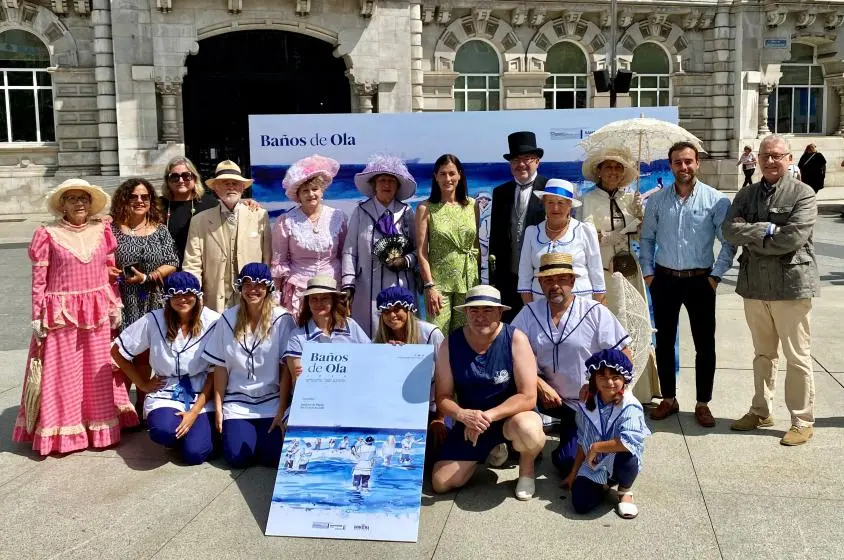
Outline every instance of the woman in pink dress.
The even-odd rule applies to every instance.
[[[319,275],[331,276],[340,284],[341,256],[348,227],[346,215],[341,211],[324,205],[323,200],[324,193],[339,170],[339,163],[330,158],[314,155],[298,161],[289,168],[283,181],[287,197],[299,205],[279,217],[273,228],[272,237],[272,273],[276,287],[280,293],[280,303],[297,318],[301,308],[301,298],[309,279]]]
[[[80,179],[70,179],[62,184],[48,196],[48,209],[61,219],[36,231],[29,248],[32,265],[32,326],[34,331],[22,401],[13,433],[13,440],[21,442],[33,441],[33,448],[42,455],[72,452],[90,447],[103,448],[119,443],[121,428],[138,425],[138,418],[121,379],[114,375],[109,352],[111,343],[110,328],[117,327],[120,321],[120,300],[109,276],[118,273],[113,267],[116,242],[107,220],[91,217],[103,211],[108,202],[108,196],[103,190]],[[36,368],[31,367],[38,358],[41,362],[40,391]]]

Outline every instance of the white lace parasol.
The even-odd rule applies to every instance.
[[[650,354],[653,330],[651,325],[649,309],[647,302],[631,283],[619,271],[611,275],[607,289],[607,305],[630,335],[632,339],[630,346],[633,356],[632,360],[636,379],[646,370]]]

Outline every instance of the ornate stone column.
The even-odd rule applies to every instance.
[[[377,91],[377,84],[371,82],[355,83],[351,84],[358,101],[357,106],[357,112],[362,113],[373,113],[373,98]]]
[[[116,106],[110,0],[94,0],[91,15],[94,39],[93,51],[95,58],[95,77],[97,84],[97,99],[100,161],[100,174],[110,176],[119,175]]]
[[[177,99],[181,92],[181,82],[156,82],[155,86],[158,93],[161,97],[162,125],[161,139],[162,143],[176,143],[181,141],[181,133],[178,118]]]
[[[757,137],[761,139],[770,134],[771,132],[767,124],[769,104],[769,96],[775,87],[771,84],[760,83],[758,89],[758,132]]]

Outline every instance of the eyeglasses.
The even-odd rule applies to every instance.
[[[190,172],[184,172],[180,174],[176,173],[171,173],[167,176],[167,180],[170,182],[176,183],[180,181],[187,182],[194,180],[196,176]]]
[[[78,203],[89,204],[91,203],[91,199],[89,195],[67,195],[63,197],[65,203],[75,204]]]
[[[130,201],[138,200],[145,203],[150,201],[150,195],[148,194],[130,194],[128,198],[129,198]]]
[[[783,154],[775,153],[760,153],[758,158],[764,160],[768,158],[774,161],[780,161],[791,153],[781,153]]]
[[[521,156],[510,159],[511,166],[516,166],[522,164],[526,164],[524,165],[530,164],[536,162],[539,158],[535,156]]]

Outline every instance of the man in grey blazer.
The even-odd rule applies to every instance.
[[[731,425],[732,430],[745,431],[773,425],[771,413],[778,359],[778,345],[782,345],[786,361],[785,398],[791,417],[791,427],[780,442],[791,447],[805,443],[813,436],[814,410],[814,383],[811,350],[811,320],[812,298],[819,296],[819,279],[812,238],[817,215],[817,203],[812,188],[792,177],[787,171],[792,159],[790,145],[784,137],[772,135],[765,138],[760,145],[758,161],[762,168],[763,180],[738,191],[721,229],[726,240],[743,248],[738,260],[740,266],[736,292],[744,298],[745,316],[752,335],[755,355],[753,363],[755,392],[749,413]]]

